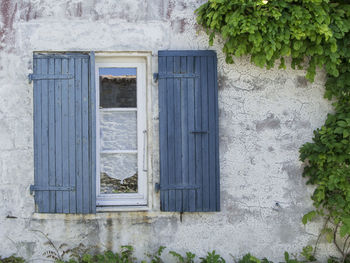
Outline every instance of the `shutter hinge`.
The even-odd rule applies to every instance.
[[[30,85],[32,81],[32,76],[33,74],[32,73],[28,75],[28,81]]]
[[[158,73],[154,73],[153,76],[154,83],[155,82],[159,81],[158,80],[159,74]]]
[[[74,78],[73,74],[29,74],[29,77],[30,81],[35,80],[63,80],[72,79]]]
[[[161,185],[158,183],[156,183],[155,186],[155,191],[157,192],[167,190],[190,190],[199,189],[200,187],[200,185],[177,185],[171,184],[173,185]]]
[[[171,78],[199,78],[200,76],[200,74],[196,73],[159,73],[158,75],[158,79]]]
[[[45,186],[31,185],[30,188],[30,194],[32,195],[34,191],[75,191],[75,186]]]

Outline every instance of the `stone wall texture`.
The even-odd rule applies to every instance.
[[[47,234],[55,244],[66,243],[70,248],[82,243],[89,247],[97,245],[103,249],[117,249],[122,245],[131,244],[135,247],[137,256],[142,257],[146,251],[155,251],[161,244],[180,252],[190,250],[200,256],[214,249],[231,262],[231,254],[237,257],[248,252],[275,260],[281,260],[285,250],[294,253],[300,252],[302,247],[315,241],[321,221],[304,227],[300,218],[313,207],[309,197],[313,189],[305,185],[305,181],[301,176],[303,165],[298,159],[298,149],[304,143],[311,140],[314,129],[322,125],[328,112],[332,110],[330,103],[323,99],[324,72],[319,72],[314,83],[307,82],[304,77],[305,71],[283,70],[266,70],[252,66],[248,58],[236,59],[233,65],[226,65],[219,39],[212,48],[208,46],[208,36],[196,25],[194,11],[205,0],[0,0],[0,255],[7,256],[16,253],[35,262],[44,262],[43,252],[49,249],[45,238],[40,232]],[[29,191],[29,187],[33,182],[33,87],[28,82],[27,75],[32,72],[32,51],[152,51],[152,67],[149,72],[157,72],[157,51],[167,49],[209,49],[216,49],[218,56],[221,189],[221,213],[184,213],[181,222],[179,213],[159,213],[159,195],[150,187],[151,210],[141,212],[129,212],[99,213],[95,215],[42,215],[34,213],[34,200]],[[152,150],[150,158],[152,169],[149,175],[149,186],[153,185],[159,178],[157,83],[152,82],[148,90],[152,95],[148,114],[150,126],[149,142]]]

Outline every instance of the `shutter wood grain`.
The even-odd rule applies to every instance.
[[[40,213],[96,213],[96,208],[95,192],[96,184],[95,174],[96,146],[95,84],[94,79],[94,61],[88,54],[78,53],[67,54],[41,53],[34,55],[33,69],[34,121],[34,165],[35,169],[33,190],[35,194],[36,211]],[[69,75],[74,77],[65,78]]]
[[[159,75],[163,76],[159,80],[159,127],[160,149],[160,189],[161,211],[189,212],[207,212],[220,210],[218,136],[217,70],[216,53],[208,50],[194,51],[189,50],[183,51],[158,51],[158,58]]]

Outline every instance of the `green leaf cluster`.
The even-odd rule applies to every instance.
[[[315,76],[317,67],[325,68],[329,75],[336,77],[340,74],[338,67],[342,62],[341,56],[342,51],[337,42],[343,39],[345,34],[350,30],[350,6],[343,1],[316,0],[210,0],[196,10],[197,22],[205,28],[209,36],[209,42],[212,46],[216,34],[220,35],[225,42],[223,51],[226,55],[226,63],[233,63],[233,56],[238,57],[249,54],[253,63],[258,66],[270,68],[274,67],[276,61],[280,61],[280,68],[286,68],[284,57],[288,56],[292,57],[291,67],[300,69],[307,66],[307,78],[312,81]]]
[[[71,254],[71,259],[67,261],[61,260],[63,259],[57,260],[55,261],[58,263],[66,263],[64,262],[71,263],[130,263],[135,262],[136,258],[133,255],[133,247],[131,246],[122,246],[120,252],[115,253],[111,251],[106,251],[100,254],[94,254],[94,255],[87,253],[85,253],[81,255]]]
[[[316,214],[329,216],[333,219],[335,224],[341,223],[340,235],[350,234],[350,140],[350,100],[344,98],[336,103],[335,113],[328,114],[325,124],[314,132],[313,142],[304,144],[300,150],[300,159],[308,164],[304,169],[303,176],[308,178],[307,183],[316,186],[312,198],[316,210],[306,214],[303,218],[303,223],[310,221],[316,216]]]

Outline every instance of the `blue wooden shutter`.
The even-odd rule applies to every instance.
[[[201,51],[158,51],[158,57],[159,71],[158,75],[159,87],[160,169],[160,195],[162,211],[196,212],[203,211],[220,211],[219,172],[218,127],[217,63],[215,51]]]
[[[95,164],[96,154],[95,137],[96,133],[95,108],[94,54],[75,53],[67,54],[38,53],[33,55],[33,74],[29,75],[33,81],[34,109],[34,183],[31,187],[31,191],[35,192],[36,211],[42,213],[96,213],[96,193]]]

